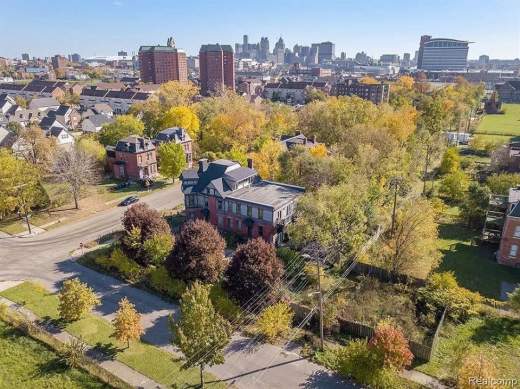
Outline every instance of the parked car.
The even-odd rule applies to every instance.
[[[129,187],[131,184],[131,182],[129,181],[124,181],[126,182],[121,182],[116,185],[113,189],[115,191]]]
[[[118,205],[121,206],[128,206],[135,203],[139,201],[139,198],[136,196],[130,196],[126,198]]]

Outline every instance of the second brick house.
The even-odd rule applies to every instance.
[[[119,179],[142,180],[154,178],[158,175],[156,152],[155,146],[150,139],[139,136],[130,136],[119,140],[115,146],[107,146],[107,160],[109,167],[115,178]]]
[[[285,228],[292,220],[297,199],[305,192],[301,187],[263,180],[259,177],[250,159],[246,168],[236,162],[222,159],[214,161],[200,160],[197,169],[187,169],[181,174],[182,190],[185,196],[186,215],[188,219],[204,218],[223,232],[230,232],[246,238],[260,237],[274,244],[283,242],[285,235]]]

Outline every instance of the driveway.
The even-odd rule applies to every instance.
[[[65,278],[78,277],[89,284],[101,298],[101,304],[95,312],[110,320],[117,309],[118,301],[123,297],[128,297],[142,315],[142,323],[145,330],[144,339],[149,342],[172,352],[168,323],[168,315],[177,313],[177,307],[153,295],[108,276],[103,275],[80,265],[70,258],[70,253],[79,247],[80,242],[92,241],[101,235],[121,228],[120,221],[125,208],[113,208],[76,223],[63,226],[33,237],[21,238],[0,238],[0,281],[11,281],[31,279],[39,281],[52,290],[57,290]],[[239,388],[354,388],[359,386],[341,380],[321,367],[304,359],[293,353],[283,353],[280,348],[270,345],[258,345],[253,351],[244,347],[245,339],[235,335],[226,352],[226,363],[214,367],[210,370],[221,379]],[[157,209],[166,209],[175,207],[184,200],[178,184],[172,187],[147,196],[142,201]]]

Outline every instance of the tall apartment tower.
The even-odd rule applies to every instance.
[[[201,94],[205,95],[216,94],[220,93],[227,88],[234,90],[235,86],[234,54],[231,45],[210,44],[202,45],[199,54],[200,79],[201,87]]]
[[[159,84],[171,81],[187,82],[187,60],[185,52],[176,48],[172,38],[169,38],[167,46],[141,46],[138,53],[140,76],[142,81],[152,83]]]

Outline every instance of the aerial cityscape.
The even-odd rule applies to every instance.
[[[31,0],[3,4],[3,28],[9,34],[0,47],[0,388],[332,388],[412,389],[433,388],[520,388],[520,5],[511,0],[419,2],[400,0],[391,3],[326,0],[319,3],[291,0],[243,3],[233,0],[180,3],[160,0],[58,1],[53,5]]]

